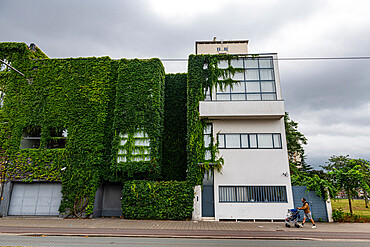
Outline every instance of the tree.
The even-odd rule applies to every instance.
[[[349,206],[351,215],[353,215],[352,204],[351,200],[353,196],[357,194],[359,189],[363,189],[364,191],[369,192],[369,169],[370,171],[369,162],[359,159],[351,159],[347,156],[332,156],[326,166],[321,166],[327,170],[330,178],[332,182],[338,190],[342,190],[346,191],[348,198]]]
[[[289,114],[290,113],[286,112],[284,117],[286,134],[287,146],[289,161],[290,164],[293,164],[299,167],[303,165],[308,167],[306,168],[310,168],[305,162],[304,150],[303,145],[307,145],[307,140],[304,135],[300,132],[298,130],[298,123],[290,119]]]

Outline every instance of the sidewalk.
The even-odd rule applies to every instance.
[[[286,228],[283,222],[276,222],[272,223],[268,222],[255,223],[249,222],[221,222],[209,221],[205,222],[187,221],[179,221],[127,220],[116,218],[73,219],[49,218],[27,218],[7,217],[5,218],[0,218],[0,234],[7,234],[38,235],[65,235],[88,236],[109,236],[164,237],[187,237],[210,238],[239,238],[294,239],[353,239],[370,240],[370,223],[317,223],[317,229],[311,229],[312,224],[306,223],[304,228]]]

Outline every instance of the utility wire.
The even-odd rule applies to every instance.
[[[370,56],[354,56],[350,57],[302,57],[274,58],[274,60],[289,61],[299,61],[322,60],[369,60],[370,58]],[[188,59],[186,58],[160,58],[161,61],[168,62],[175,62],[188,61]]]

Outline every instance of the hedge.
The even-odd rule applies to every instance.
[[[193,207],[194,189],[187,181],[142,181],[131,181],[123,183],[123,190],[122,205],[123,217],[129,219],[142,219],[165,220],[183,220],[190,219],[192,215]]]

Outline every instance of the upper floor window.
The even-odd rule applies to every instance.
[[[21,141],[20,145],[20,149],[35,149],[40,148],[41,136],[41,127],[39,126],[29,126],[25,128],[23,132]]]
[[[120,142],[118,152],[117,162],[130,162],[135,161],[133,162],[144,161],[150,161],[150,140],[148,136],[145,132],[141,130],[137,130],[134,134],[119,134]]]
[[[281,137],[281,133],[265,134],[246,134],[218,134],[219,148],[222,149],[282,149]]]
[[[65,148],[68,134],[67,129],[63,129],[63,128],[60,129],[56,128],[52,128],[50,131],[50,137],[48,141],[47,146],[48,149]]]
[[[41,127],[39,126],[29,126],[24,129],[20,145],[20,149],[36,149],[40,148],[41,142]],[[49,131],[46,144],[45,143],[47,149],[65,148],[67,139],[67,130],[63,128],[53,128],[49,130]]]
[[[240,69],[234,75],[230,74],[225,78],[220,76],[219,80],[223,80],[229,78],[233,79],[235,82],[232,86],[218,87],[216,89],[216,99],[212,100],[223,101],[234,101],[257,100],[277,100],[273,63],[272,57],[260,57],[256,58],[248,57],[231,60],[230,65],[234,68]],[[220,60],[218,64],[218,68],[225,69],[229,67],[229,62],[226,60]]]

